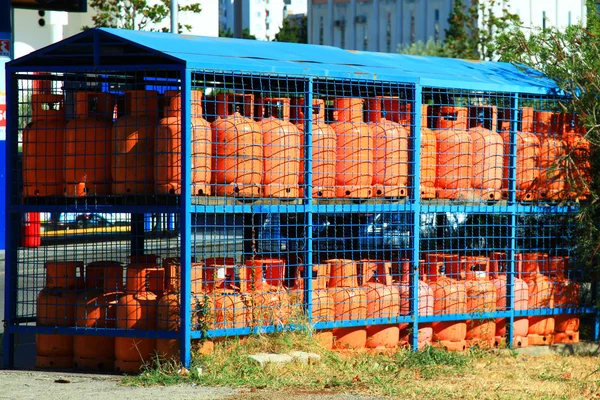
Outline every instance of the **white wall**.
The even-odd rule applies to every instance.
[[[19,57],[81,32],[83,26],[93,26],[92,17],[95,13],[93,9],[89,8],[87,13],[45,12],[44,19],[46,23],[42,28],[37,21],[41,18],[36,10],[29,10],[15,9],[15,57]],[[206,36],[218,36],[219,18],[219,4],[217,0],[178,0],[181,5],[194,2],[200,3],[202,10],[201,14],[179,13],[179,23],[192,25],[191,34]],[[170,27],[170,19],[168,18],[154,28]]]

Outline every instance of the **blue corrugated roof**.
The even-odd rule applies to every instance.
[[[103,44],[115,46],[121,45],[147,52],[158,60],[163,56],[165,60],[181,64],[193,69],[203,69],[243,71],[258,73],[279,73],[293,75],[308,75],[317,77],[356,78],[415,83],[433,87],[448,87],[481,90],[543,93],[554,92],[557,88],[555,82],[534,71],[524,71],[511,64],[496,62],[484,62],[445,58],[344,50],[336,47],[289,43],[269,42],[228,38],[220,38],[153,32],[101,28],[87,31],[14,61],[11,66],[35,65],[36,56],[56,57],[60,55],[73,60],[75,48],[78,55],[84,57],[86,52],[98,52],[96,61],[108,54],[112,56],[114,52],[99,51]],[[63,54],[67,46],[73,49]],[[87,54],[87,59],[93,59],[93,54]],[[132,65],[137,64],[132,54]],[[76,47],[78,43],[90,45]],[[99,46],[93,47],[94,39]]]

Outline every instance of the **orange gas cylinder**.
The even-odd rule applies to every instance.
[[[209,305],[212,305],[211,316],[208,317],[207,326],[211,329],[223,329],[240,328],[249,326],[247,319],[248,310],[238,287],[234,286],[236,264],[234,258],[208,258],[204,260],[205,265],[203,282],[209,301]]]
[[[541,198],[548,200],[559,200],[565,197],[565,167],[563,158],[566,153],[565,143],[560,137],[560,127],[559,120],[560,114],[551,112],[535,112],[535,129],[537,134],[540,139],[539,174],[539,183],[538,188]]]
[[[516,161],[516,199],[519,201],[532,201],[537,199],[537,190],[533,190],[539,178],[539,172],[538,161],[540,150],[540,139],[533,133],[533,118],[534,112],[532,107],[524,107],[520,109],[521,119],[521,130],[516,133],[517,138]],[[504,117],[500,124],[500,133],[503,139],[504,147],[503,197],[508,199],[510,156],[511,151],[510,134],[510,113],[506,112]]]
[[[437,154],[437,143],[436,134],[428,126],[428,119],[429,106],[423,105],[421,109],[422,116],[421,131],[421,155],[420,178],[421,198],[428,199],[435,198],[436,194],[435,190]]]
[[[365,290],[367,299],[367,314],[366,318],[386,318],[395,317],[400,314],[400,292],[398,287],[392,285],[391,268],[391,262],[376,260],[362,260],[358,265],[362,279],[362,288]],[[392,324],[390,325],[377,325],[367,326],[367,338],[366,347],[371,348],[393,348],[397,347],[399,339],[399,328],[398,324]]]
[[[312,322],[330,322],[334,320],[334,301],[330,292],[327,288],[327,283],[330,274],[328,264],[318,264],[313,266],[312,307]],[[291,310],[302,308],[305,302],[304,299],[305,294],[304,281],[302,277],[302,272],[304,267],[298,267],[296,277],[293,288],[289,291]],[[315,341],[325,348],[331,349],[333,344],[333,331],[330,329],[316,331],[313,335]],[[292,311],[294,315],[300,316],[301,313]]]
[[[405,197],[409,194],[407,188],[408,182],[409,154],[408,148],[409,134],[403,125],[387,119],[387,111],[382,97],[368,99],[368,120],[374,147],[373,154],[374,173],[373,180],[373,195],[377,197]]]
[[[357,282],[357,267],[355,261],[343,259],[332,259],[325,262],[330,265],[331,277],[329,283],[330,291],[333,295],[335,307],[335,321],[348,320],[356,320],[365,319],[367,314],[367,297],[363,288],[359,288]],[[358,349],[366,347],[367,334],[366,327],[335,328],[333,332],[335,339],[334,348],[353,348]]]
[[[271,325],[282,326],[289,322],[290,310],[289,304],[290,300],[287,291],[283,285],[285,272],[285,261],[279,259],[263,258],[256,258],[245,261],[246,268],[240,271],[240,289],[242,293],[248,293],[250,296],[248,302],[248,321],[254,326],[267,326]]]
[[[336,169],[337,137],[334,130],[324,122],[325,105],[323,100],[318,99],[314,99],[312,110],[312,179],[312,192],[314,198],[330,198],[335,197]],[[304,197],[304,191],[303,187],[305,183],[304,178],[304,124],[305,120],[304,109],[304,98],[294,98],[292,106],[292,118],[295,122],[301,136],[300,143],[300,169],[299,174],[300,196]]]
[[[418,316],[431,316],[434,312],[434,297],[432,289],[426,282],[426,265],[424,260],[419,260],[420,277],[419,281]],[[401,315],[409,315],[410,305],[407,303],[411,300],[410,295],[410,261],[401,261],[401,284],[400,288],[401,302],[400,311]],[[433,329],[431,323],[420,323],[418,330],[418,346],[419,350],[432,343]],[[400,337],[399,344],[402,346],[409,346],[411,342],[410,323],[399,324],[400,330]]]
[[[64,145],[65,111],[63,107],[63,95],[33,94],[31,97],[32,119],[23,132],[23,146],[22,150],[23,160],[23,193],[24,197],[37,196],[62,196],[64,191]]]
[[[146,291],[152,293],[157,296],[156,301],[160,300],[163,296],[167,294],[167,290],[166,273],[165,269],[161,266],[148,267],[146,270],[146,278],[147,280]]]
[[[465,282],[447,277],[444,272],[444,263],[440,262],[432,262],[428,264],[429,270],[429,282],[434,295],[434,315],[455,314],[461,314],[465,313],[467,308],[466,289]],[[437,322],[432,324],[433,330],[433,341],[450,351],[461,351],[466,349],[466,343],[465,339],[467,330],[467,325],[465,321],[458,321],[456,322]]]
[[[125,103],[127,115],[118,118],[113,127],[112,192],[119,195],[132,194],[150,194],[154,192],[154,140],[156,136],[156,130],[158,119],[158,92],[149,90],[133,90],[125,93],[126,99]]]
[[[119,298],[116,308],[116,327],[120,329],[156,330],[157,296],[146,289],[148,279],[147,274],[148,268],[155,268],[157,263],[157,256],[151,255],[131,256],[131,263],[127,266],[125,295]],[[139,338],[117,337],[115,341],[115,369],[120,372],[129,373],[138,373],[143,364],[150,361],[155,351],[156,339],[152,338]]]
[[[180,283],[180,258],[165,258],[163,261],[163,268],[165,272],[165,282],[166,294],[158,300],[157,311],[157,330],[162,331],[178,331],[180,327],[180,298],[181,294]],[[191,268],[191,310],[196,310],[197,302],[203,300],[202,291],[202,279],[203,263],[192,263]],[[156,339],[156,351],[158,356],[163,359],[172,359],[177,360],[179,357],[179,339]],[[192,329],[197,329],[201,320],[202,322],[207,315],[200,315],[196,312],[192,312],[191,319]],[[210,353],[215,345],[212,341],[203,341],[200,350],[203,354]]]
[[[428,265],[438,262],[443,263],[444,271],[444,275],[452,279],[461,280],[466,280],[465,270],[461,268],[461,263],[460,258],[458,254],[438,253],[426,253],[426,261]]]
[[[260,197],[262,192],[263,166],[263,136],[259,126],[253,119],[253,109],[254,95],[226,94],[222,93],[217,95],[217,119],[211,123],[213,141],[212,178],[215,194],[221,196]]]
[[[264,145],[263,150],[264,165],[263,192],[265,197],[286,198],[294,198],[299,196],[298,179],[300,168],[300,156],[301,138],[297,127],[289,121],[290,115],[290,98],[263,98],[258,101],[258,115],[261,119],[259,123],[263,136]]]
[[[74,197],[103,195],[110,194],[112,148],[112,120],[114,105],[114,100],[108,93],[78,92],[75,95],[75,112],[76,118],[68,122],[65,127],[65,176],[66,187],[64,192],[66,196]]]
[[[335,122],[330,125],[337,134],[336,193],[338,197],[361,198],[368,198],[372,196],[373,167],[373,138],[368,125],[363,122],[363,99],[355,98],[335,98],[334,118]]]
[[[436,170],[436,134],[428,127],[428,115],[430,108],[426,105],[422,105],[421,142],[420,155],[421,153],[421,164],[420,168],[421,178],[420,184],[421,198],[428,199],[435,198],[436,194],[435,188]],[[387,119],[400,124],[403,126],[409,138],[410,137],[411,121],[411,104],[407,103],[403,103],[400,99],[392,97],[383,97],[383,106],[387,114]]]
[[[506,253],[496,252],[490,254],[490,272],[496,291],[497,304],[496,302],[497,311],[504,311],[508,308],[507,299],[508,288],[507,285],[507,271],[508,273]],[[528,308],[528,288],[527,283],[520,278],[521,263],[516,261],[515,276],[513,280],[514,290],[514,310],[524,310]],[[529,343],[527,336],[529,327],[529,321],[527,317],[518,317],[514,319],[513,332],[513,347],[527,347]],[[499,318],[496,321],[496,330],[495,345],[498,346],[506,342],[506,331],[507,319]]]
[[[473,171],[473,146],[471,136],[467,130],[467,108],[444,106],[439,107],[436,126],[437,156],[436,189],[438,197],[448,199],[469,198],[471,194]]]
[[[543,275],[541,271],[547,271],[548,255],[544,253],[523,253],[518,255],[522,263],[523,273],[523,280],[527,283],[529,292],[528,305],[528,309],[550,308],[554,308],[554,285],[547,276]],[[529,345],[548,345],[553,343],[555,320],[553,316],[533,316],[529,318],[529,328],[528,333]]]
[[[101,261],[88,264],[86,268],[85,291],[77,296],[76,303],[76,326],[88,330],[115,328],[116,312],[115,307],[120,296],[124,295],[122,286],[123,278],[123,268],[119,262],[111,261]],[[112,371],[114,367],[115,337],[76,335],[74,339],[74,353],[73,366],[78,369]]]
[[[579,306],[579,302],[580,288],[579,284],[567,278],[568,270],[568,257],[562,257],[549,257],[549,275],[554,284],[555,291],[554,296],[554,306],[557,308],[575,308]],[[579,343],[579,331],[580,319],[575,315],[565,314],[555,315],[555,326],[554,343]]]
[[[487,257],[467,256],[462,258],[461,263],[466,275],[466,279],[465,283],[467,299],[467,313],[482,313],[495,312],[497,305],[497,294],[495,285],[489,278],[489,260]],[[468,320],[466,338],[468,347],[476,345],[485,348],[494,348],[496,331],[496,324],[495,319],[487,318],[489,319]]]
[[[591,154],[591,144],[585,136],[585,127],[580,126],[577,115],[573,114],[562,114],[562,138],[566,146],[566,154],[570,156],[574,163],[574,167],[568,168],[571,164],[567,164],[566,175],[567,173],[566,185],[570,198],[584,200],[588,198],[590,193],[589,185],[591,184],[591,166],[589,161]]]
[[[484,112],[482,111],[477,114],[475,127],[468,129],[472,139],[473,175],[472,183],[475,194],[478,198],[489,201],[501,200],[501,192],[503,175],[504,147],[503,139],[495,130],[497,115],[497,107],[490,107],[492,116],[492,128],[491,130],[484,127]]]
[[[84,263],[73,261],[65,261],[61,262],[46,262],[46,286],[39,294],[37,298],[37,325],[41,327],[72,327],[75,322],[75,303],[77,295],[78,281],[77,272],[81,273]],[[45,334],[37,334],[36,339],[36,358],[35,367],[40,368],[71,368],[73,364],[73,336],[69,335]]]
[[[181,194],[181,139],[182,135],[181,126],[181,112],[182,108],[180,91],[165,91],[165,98],[164,117],[159,121],[156,129],[155,148],[155,193],[160,194]],[[202,116],[202,92],[193,89],[190,104],[192,145],[191,154],[192,188],[190,192],[194,195],[210,195],[211,169],[211,155],[212,151],[211,144],[212,135],[210,125]]]

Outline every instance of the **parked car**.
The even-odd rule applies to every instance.
[[[56,213],[50,215],[50,220],[46,225],[46,230],[67,230],[78,229],[93,228],[112,227],[116,224],[105,217],[107,216],[95,213]]]

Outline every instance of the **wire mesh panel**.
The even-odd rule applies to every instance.
[[[8,313],[18,328],[36,333],[36,367],[136,371],[161,348],[158,331],[176,330],[173,319],[163,312],[164,303],[179,297],[177,269],[169,269],[181,252],[179,236],[178,199],[171,194],[156,190],[162,156],[160,149],[162,137],[156,133],[173,125],[169,119],[169,99],[181,91],[178,72],[159,70],[124,69],[120,71],[69,72],[37,74],[21,72],[12,75],[12,99],[16,116],[10,157],[8,190],[13,236],[8,252],[13,252],[10,277],[6,287],[16,294]]]
[[[579,312],[589,312],[579,298],[589,299],[590,286],[580,272],[573,215],[589,195],[588,145],[574,115],[561,113],[561,98],[512,92],[493,92],[482,83],[476,90],[360,78],[361,74],[325,78],[306,70],[301,74],[253,72],[251,64],[243,69],[186,68],[166,65],[150,68],[140,66],[44,70],[44,75],[15,69],[11,75],[7,200],[12,233],[7,250],[7,331],[36,333],[38,367],[71,367],[132,372],[156,355],[189,363],[191,342],[208,352],[214,338],[313,327],[321,345],[334,348],[380,348],[442,346],[452,350],[508,344],[514,346],[578,341]]]

